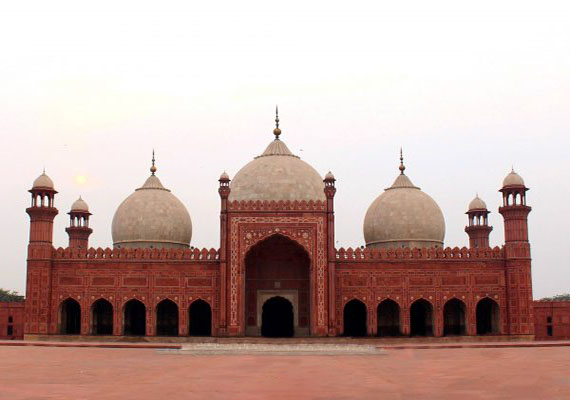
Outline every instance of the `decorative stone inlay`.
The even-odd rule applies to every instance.
[[[239,325],[238,304],[239,293],[244,289],[245,255],[250,248],[260,241],[274,234],[283,235],[300,244],[307,252],[311,261],[310,269],[311,277],[311,297],[315,295],[312,291],[316,289],[316,314],[318,326],[323,326],[325,317],[325,276],[326,260],[325,256],[326,242],[324,224],[324,218],[320,216],[294,217],[290,216],[277,217],[271,216],[232,216],[230,226],[231,253],[230,258],[230,304],[229,308],[230,320],[230,325],[235,326]],[[267,224],[278,225],[272,229],[267,228]]]

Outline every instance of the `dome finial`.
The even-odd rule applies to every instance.
[[[273,132],[276,138],[276,140],[279,140],[279,136],[281,133],[281,131],[279,127],[278,107],[276,104],[276,117],[275,119],[276,127]]]
[[[401,175],[404,175],[405,167],[403,161],[403,152],[401,147],[400,149],[400,164],[399,169],[401,173]]]
[[[155,152],[153,148],[152,155],[152,165],[150,169],[150,170],[153,176],[154,175],[157,170],[156,166],[155,165]]]

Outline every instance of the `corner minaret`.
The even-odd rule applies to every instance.
[[[522,177],[512,170],[503,181],[503,186],[500,190],[503,196],[503,203],[499,210],[504,219],[504,229],[505,243],[508,255],[520,257],[530,258],[530,248],[528,240],[528,224],[527,219],[531,209],[526,203],[526,193],[529,189],[526,187]]]
[[[470,202],[467,213],[469,219],[468,226],[465,227],[465,231],[469,237],[469,246],[471,249],[478,248],[489,248],[489,235],[493,228],[488,225],[488,216],[489,212],[484,201],[478,196],[478,195]]]
[[[86,202],[81,197],[72,204],[71,210],[68,214],[70,217],[70,226],[66,230],[69,236],[69,247],[73,248],[84,249],[88,249],[88,240],[90,235],[93,231],[89,226],[89,218],[92,214],[89,212],[89,208]]]
[[[219,181],[219,187],[218,191],[221,199],[220,224],[220,259],[219,257],[221,278],[220,283],[220,296],[224,300],[220,302],[220,317],[219,334],[223,336],[228,335],[228,318],[226,305],[228,281],[228,255],[229,251],[228,229],[228,198],[231,192],[230,185],[231,180],[228,174],[224,171],[220,176]]]
[[[25,210],[30,217],[30,227],[29,246],[46,246],[51,250],[53,239],[53,222],[55,217],[58,213],[54,203],[55,195],[57,192],[54,188],[53,181],[44,172],[34,181],[33,186],[29,191],[31,194],[31,206]]]
[[[528,223],[527,219],[531,209],[526,202],[526,193],[528,189],[521,176],[512,170],[503,181],[503,186],[500,190],[503,196],[503,203],[499,210],[504,219],[505,241],[504,249],[505,265],[506,297],[507,295],[506,322],[507,334],[523,336],[530,339],[534,338],[534,325],[530,244],[528,238]]]
[[[34,181],[31,191],[31,206],[25,210],[30,217],[30,232],[28,248],[26,279],[26,292],[24,334],[46,334],[54,332],[55,326],[51,324],[51,314],[45,310],[51,309],[51,292],[53,239],[53,221],[58,212],[54,203],[56,191],[52,180],[44,172]]]
[[[325,185],[324,191],[327,199],[326,207],[327,213],[327,249],[329,293],[328,303],[329,311],[329,316],[328,335],[335,336],[336,322],[335,303],[336,299],[335,278],[336,260],[335,237],[334,202],[334,197],[336,193],[336,189],[335,185],[336,179],[330,170],[325,176],[323,181]]]

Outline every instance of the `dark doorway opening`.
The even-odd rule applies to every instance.
[[[61,304],[60,309],[60,319],[61,317],[60,332],[62,334],[80,334],[81,314],[81,309],[79,304],[75,299],[68,298]]]
[[[310,272],[311,261],[309,255],[302,245],[295,241],[280,234],[274,234],[251,247],[245,257],[245,300],[244,321],[246,325],[245,335],[258,335],[263,334],[259,329],[262,325],[261,317],[263,312],[261,300],[258,305],[259,293],[272,292],[270,296],[280,296],[279,290],[290,292],[296,292],[297,298],[295,306],[295,336],[308,336],[310,332],[310,293],[311,283]],[[281,294],[283,298],[285,293]]]
[[[412,336],[433,336],[433,309],[431,303],[424,299],[420,299],[413,303],[410,309],[410,313],[411,333]]]
[[[261,332],[262,336],[271,337],[290,337],[294,336],[294,316],[293,307],[290,301],[280,296],[269,298],[263,305],[262,310],[262,321]]]
[[[178,310],[178,306],[172,301],[168,299],[165,299],[158,304],[156,310],[156,334],[159,336],[177,336],[179,328]]]
[[[400,309],[398,304],[394,301],[390,299],[386,299],[378,305],[377,312],[377,332],[378,336],[400,336]]]
[[[367,312],[365,304],[359,300],[353,299],[346,304],[344,308],[344,336],[348,336],[359,337],[367,335]]]
[[[104,299],[99,299],[93,303],[92,308],[92,328],[91,332],[95,335],[113,335],[113,308],[110,302]]]
[[[127,302],[124,307],[124,335],[131,336],[142,336],[146,335],[146,308],[144,304],[136,299],[132,299]]]
[[[189,310],[189,336],[211,336],[211,326],[212,322],[211,309],[210,305],[204,300],[196,300],[190,305]]]
[[[476,317],[477,333],[478,335],[493,334],[499,334],[499,307],[497,303],[493,300],[489,298],[484,298],[478,302],[476,309]]]
[[[466,331],[465,315],[466,315],[465,309],[466,309],[465,305],[460,299],[453,298],[446,303],[444,307],[444,335],[448,336],[459,335],[465,335]]]

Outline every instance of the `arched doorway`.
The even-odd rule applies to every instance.
[[[211,336],[211,327],[212,323],[211,308],[209,304],[205,301],[200,299],[194,301],[189,308],[189,336]]]
[[[176,303],[169,299],[165,299],[158,304],[156,308],[156,335],[161,336],[177,336],[178,334],[179,321],[178,320],[178,307]]]
[[[377,310],[377,336],[400,336],[400,307],[396,302],[390,299],[386,299],[379,304]]]
[[[113,308],[110,302],[105,299],[101,298],[94,302],[91,307],[91,320],[92,324],[91,333],[94,335],[113,335]]]
[[[424,299],[419,299],[413,303],[410,309],[410,318],[411,336],[433,336],[433,308],[430,302]]]
[[[293,329],[295,336],[308,336],[310,332],[310,296],[310,258],[304,248],[296,242],[280,234],[275,234],[266,239],[259,242],[248,251],[245,258],[245,312],[246,334],[255,336],[262,335],[263,306],[268,300],[274,297],[280,297],[289,301],[293,310]]]
[[[294,319],[293,306],[289,300],[279,296],[275,296],[266,301],[263,305],[262,310],[262,318],[261,335],[268,337],[290,337],[294,336]]]
[[[356,337],[367,335],[367,310],[365,304],[359,300],[354,299],[345,304],[344,310],[344,335]]]
[[[124,306],[124,335],[129,336],[142,336],[146,335],[146,308],[144,304],[140,301],[135,299],[130,299]]]
[[[476,309],[476,317],[477,333],[478,335],[491,334],[500,334],[499,323],[500,325],[499,307],[497,303],[493,300],[489,298],[482,298],[478,303]]]
[[[72,298],[68,298],[60,304],[60,334],[80,334],[81,316],[81,308],[78,302]]]
[[[466,322],[465,318],[466,314],[466,308],[464,303],[460,300],[456,298],[453,298],[446,302],[444,309],[444,335],[448,336],[457,335],[465,335],[466,331]]]

